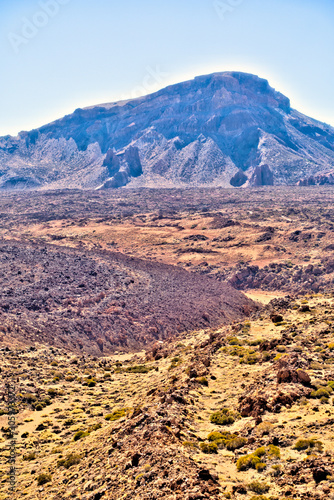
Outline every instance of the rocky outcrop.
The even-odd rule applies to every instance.
[[[33,131],[20,133],[18,137],[0,137],[0,189],[91,188],[143,187],[216,186],[237,187],[298,184],[307,185],[333,183],[333,173],[327,174],[334,166],[334,129],[301,114],[291,108],[289,99],[273,89],[266,80],[253,75],[236,72],[224,72],[195,78],[194,80],[174,85],[146,97],[76,110],[73,114]]]
[[[334,185],[334,170],[329,172],[328,172],[306,178],[299,181],[298,185],[302,186],[306,186],[327,185]]]
[[[252,176],[250,182],[251,185],[256,187],[259,186],[270,186],[274,185],[274,177],[273,173],[269,167],[268,165],[262,165],[257,167],[256,168]]]

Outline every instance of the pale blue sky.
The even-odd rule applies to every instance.
[[[0,55],[1,67],[0,90],[0,135],[13,134],[40,126],[73,111],[77,108],[139,95],[203,74],[219,71],[233,70],[250,72],[268,79],[272,86],[291,98],[292,106],[313,117],[334,125],[333,83],[334,79],[334,0],[121,0],[0,0]]]

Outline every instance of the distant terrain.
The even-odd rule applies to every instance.
[[[267,81],[256,76],[237,72],[227,72],[198,77],[193,80],[168,87],[151,95],[132,100],[110,103],[77,110],[72,114],[35,130],[20,133],[17,137],[7,136],[0,138],[0,190],[44,189],[96,189],[152,187],[239,187],[273,185],[321,185],[334,183],[334,129],[330,126],[308,117],[291,108],[289,99],[271,87]]]
[[[89,191],[66,191],[4,194],[0,198],[0,321],[0,339],[7,345],[31,345],[47,343],[73,351],[103,356],[120,348],[127,351],[147,347],[157,340],[164,340],[180,332],[221,325],[242,319],[256,310],[256,304],[244,296],[241,291],[257,290],[281,294],[297,294],[328,292],[334,288],[333,234],[334,230],[334,192],[332,187],[284,188],[267,187],[249,190],[245,200],[242,191],[220,189]]]

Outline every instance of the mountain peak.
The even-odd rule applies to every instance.
[[[236,187],[269,184],[295,184],[312,176],[317,178],[334,167],[334,130],[291,109],[289,99],[271,87],[268,81],[255,75],[232,71],[200,76],[166,88],[144,97],[81,109],[37,130],[21,133],[18,138],[0,137],[0,188],[94,188],[143,187],[210,186]]]

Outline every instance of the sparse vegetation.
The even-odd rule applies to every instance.
[[[44,474],[40,474],[37,478],[37,484],[40,486],[45,484],[51,481],[52,479],[51,475],[43,473]]]
[[[71,453],[65,458],[58,461],[58,467],[64,467],[67,469],[71,468],[71,467],[80,463],[81,459],[80,455]]]
[[[234,423],[236,419],[236,416],[234,412],[227,408],[223,408],[223,409],[213,413],[210,417],[210,419],[211,423],[224,426],[225,425],[230,425]]]
[[[120,409],[118,410],[114,410],[112,413],[105,416],[105,420],[110,421],[115,421],[120,419],[124,417],[127,413],[127,409]]]

